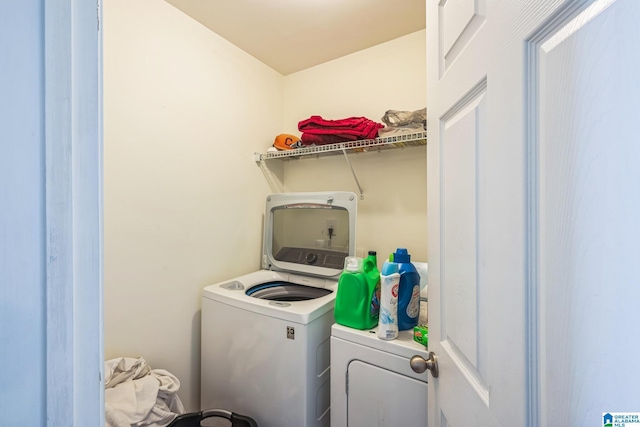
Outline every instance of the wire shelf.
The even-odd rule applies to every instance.
[[[255,162],[266,160],[275,159],[294,159],[326,156],[340,154],[344,152],[349,153],[367,152],[409,147],[422,146],[426,145],[427,131],[422,131],[408,134],[397,135],[366,140],[349,141],[340,143],[306,147],[297,149],[263,153],[254,153]]]

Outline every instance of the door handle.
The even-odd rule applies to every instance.
[[[410,360],[410,365],[413,371],[417,373],[423,373],[426,369],[430,370],[433,378],[438,378],[439,372],[437,357],[434,352],[429,352],[428,358],[426,360],[422,357],[418,355],[413,356]]]

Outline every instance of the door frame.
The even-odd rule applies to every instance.
[[[44,120],[45,180],[46,326],[46,424],[74,426],[89,425],[104,426],[103,281],[103,176],[102,159],[103,137],[102,114],[102,50],[101,1],[43,0],[44,50]]]

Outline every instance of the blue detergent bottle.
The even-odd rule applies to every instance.
[[[393,262],[397,263],[400,275],[397,310],[398,324],[399,331],[406,330],[412,330],[418,323],[420,308],[420,277],[414,265],[410,262],[411,257],[406,248],[398,248],[393,255]]]

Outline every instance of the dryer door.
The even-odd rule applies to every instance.
[[[349,427],[361,427],[382,426],[389,427],[426,425],[427,419],[427,383],[383,368],[354,359],[349,365],[348,372],[347,418]]]

